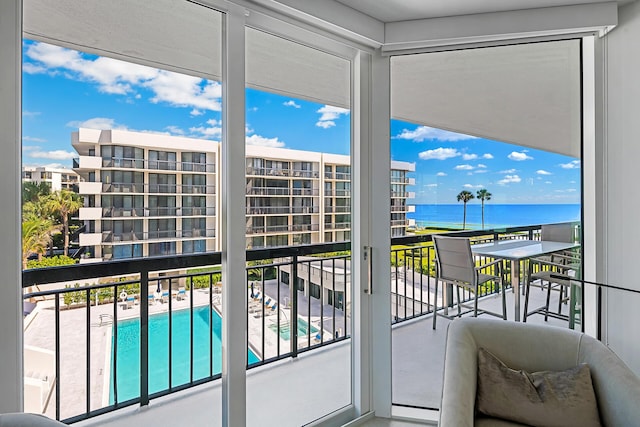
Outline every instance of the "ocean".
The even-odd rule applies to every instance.
[[[536,205],[514,204],[493,204],[489,202],[485,204],[485,229],[503,227],[576,221],[580,220],[581,204],[546,204]],[[414,219],[417,227],[437,227],[461,229],[463,220],[463,203],[456,204],[443,204],[433,205],[429,204],[415,205],[415,212],[407,214],[407,218]],[[481,205],[477,203],[469,203],[467,206],[466,229],[482,229]]]

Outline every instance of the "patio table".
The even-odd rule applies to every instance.
[[[514,308],[515,312],[514,317],[515,321],[520,321],[520,261],[535,257],[575,248],[580,245],[575,243],[547,241],[531,240],[505,240],[488,243],[472,245],[471,249],[474,256],[484,256],[511,262],[511,282],[514,294]]]

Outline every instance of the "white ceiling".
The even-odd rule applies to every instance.
[[[507,11],[514,10],[538,8],[603,2],[605,0],[336,0],[343,4],[383,22],[392,22],[461,15]],[[635,0],[617,0],[619,4],[628,3]]]

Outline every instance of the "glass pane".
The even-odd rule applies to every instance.
[[[351,182],[350,110],[339,106],[314,103],[317,88],[301,84],[295,88],[300,97],[282,92],[281,82],[271,81],[271,87],[247,88],[246,185],[246,227],[248,299],[248,324],[249,368],[274,360],[297,356],[296,367],[288,364],[262,368],[249,378],[248,395],[271,396],[263,402],[248,401],[247,425],[259,426],[265,423],[259,407],[278,414],[278,422],[284,425],[303,425],[351,403],[350,318],[351,285],[349,236],[345,232],[351,228]],[[325,67],[327,61],[340,63],[348,83],[350,62],[253,29],[247,29],[247,73],[249,83],[255,71],[250,68],[267,59],[267,52],[256,53],[251,47],[261,43],[275,47],[267,62],[274,68],[294,66],[292,55],[307,56],[311,62],[303,66]],[[320,243],[336,243],[334,250],[318,249]],[[279,247],[278,255],[253,251]],[[297,256],[294,248],[304,246],[305,256]],[[277,54],[279,46],[292,54],[286,57]],[[338,214],[330,207],[339,203],[343,209]],[[350,97],[347,84],[345,98]],[[269,384],[283,385],[274,389]]]
[[[556,274],[579,275],[581,270],[580,252],[581,220],[581,160],[568,154],[580,152],[580,142],[568,138],[558,145],[543,136],[549,129],[510,127],[500,120],[469,120],[477,111],[470,109],[458,116],[454,113],[440,116],[444,120],[437,120],[416,109],[412,117],[423,117],[420,122],[412,123],[393,118],[391,122],[391,147],[392,167],[390,183],[392,198],[391,236],[392,320],[395,325],[416,318],[421,320],[392,329],[393,380],[392,397],[394,404],[434,409],[439,408],[446,329],[450,319],[437,316],[436,330],[432,332],[434,310],[444,315],[457,316],[459,299],[472,305],[477,293],[479,309],[502,315],[501,296],[498,292],[498,279],[480,285],[476,293],[461,289],[459,297],[451,286],[441,286],[436,296],[436,256],[433,242],[420,242],[427,235],[465,231],[472,245],[517,239],[519,249],[527,245],[540,247],[539,240],[566,243],[571,248],[553,253],[538,253],[543,258],[516,257],[514,262],[500,257],[477,256],[474,263],[478,266],[497,260],[502,267],[504,284],[509,288],[505,293],[508,320],[523,319],[528,312],[527,321],[569,327],[569,305],[565,287],[554,282],[550,307],[557,315],[546,319],[537,308],[545,305],[547,285],[540,280],[541,273],[548,272],[550,264],[541,264],[540,259],[553,262]],[[560,60],[544,80],[524,79],[521,74],[509,76],[510,93],[522,90],[525,81],[541,93],[551,90],[558,80],[579,81],[578,67],[568,68],[569,61]],[[396,96],[407,86],[399,76],[406,74],[412,64],[437,64],[436,57],[420,54],[391,59],[392,93]],[[433,115],[447,110],[446,96],[452,97],[451,103],[482,103],[487,101],[471,90],[461,97],[455,85],[450,84],[441,91],[445,98],[434,97],[428,101]],[[502,114],[512,114],[514,106],[524,102],[523,110],[536,108],[528,100],[501,99],[496,91],[484,114],[494,109]],[[516,56],[505,58],[498,47],[453,53],[461,61],[465,53],[480,64],[497,55],[508,61],[515,61]],[[485,129],[494,135],[523,135],[512,140],[502,141],[474,135],[471,129]],[[456,70],[478,84],[487,69]],[[572,119],[553,123],[559,129],[569,129],[572,135],[580,135],[580,130]],[[566,232],[564,236],[548,236],[549,224],[559,224]],[[525,309],[524,292],[530,272],[532,278],[529,306]],[[572,98],[559,96],[568,105],[580,105],[577,91]],[[457,129],[458,133],[427,125],[433,121]],[[517,56],[530,46],[510,46],[508,51]],[[416,93],[415,99],[398,100],[394,105],[422,102]],[[443,60],[439,70],[433,70],[437,78],[446,74],[437,74],[452,64]],[[497,275],[496,266],[480,271]],[[553,63],[557,57],[550,55],[545,60],[547,65]],[[402,113],[392,108],[392,118]],[[544,42],[535,48],[544,49]]]
[[[190,386],[203,379],[219,380],[221,369],[221,279],[217,231],[221,220],[216,214],[221,125],[222,13],[190,2],[85,2],[55,1],[24,2],[25,34],[38,34],[38,40],[23,38],[23,237],[24,269],[77,264],[78,279],[61,279],[53,269],[48,280],[24,291],[63,289],[59,298],[52,293],[35,298],[27,294],[24,300],[33,304],[37,316],[25,318],[25,355],[25,394],[25,410],[64,420],[95,415],[96,410],[113,410],[127,400],[141,398],[145,381],[150,394],[169,392],[171,387]],[[210,260],[187,270],[176,261],[175,255],[211,252]],[[135,258],[137,263],[111,263],[126,267],[113,276],[97,275],[96,264]],[[221,401],[212,401],[212,418],[221,420]],[[188,210],[180,204],[195,192],[199,195]],[[148,363],[148,372],[141,372],[141,353]],[[149,335],[147,350],[141,340],[144,331]],[[172,255],[162,263],[153,257]],[[52,328],[58,316],[61,328]],[[56,357],[61,369],[56,373]]]

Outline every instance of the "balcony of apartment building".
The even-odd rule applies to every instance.
[[[48,416],[72,422],[119,410],[113,425],[123,425],[144,414],[122,408],[158,403],[167,410],[189,413],[191,420],[204,417],[202,402],[213,402],[220,397],[220,342],[205,337],[224,321],[221,298],[227,285],[220,273],[220,252],[133,260],[129,262],[112,261],[103,268],[76,266],[24,272],[25,300],[37,300],[36,308],[25,320],[24,342],[49,353],[55,381],[46,391],[47,398],[37,410]],[[351,343],[351,255],[335,255],[350,250],[350,242],[247,251],[247,261],[258,262],[247,266],[247,295],[244,307],[247,319],[248,383],[258,393],[269,393],[273,383],[287,378],[286,396],[294,409],[278,416],[281,425],[294,425],[300,417],[326,410],[351,382],[340,360],[346,360]],[[451,295],[444,291],[435,296],[435,252],[430,235],[393,239],[391,253],[392,394],[394,405],[426,414],[439,408],[446,332],[449,319],[441,318],[432,330],[433,311],[456,313]],[[519,313],[528,322],[580,329],[594,314],[574,294],[578,286],[590,286],[576,281],[570,295],[553,288],[548,297],[545,288],[531,287],[528,303]],[[497,230],[472,231],[453,233],[470,237],[473,244],[540,239],[540,225]],[[483,287],[478,303],[481,310],[499,311],[501,296],[496,286]],[[195,237],[188,232],[176,230],[153,233],[122,233],[121,238],[164,239]],[[505,290],[509,321],[514,321],[514,311],[517,288]],[[62,281],[80,283],[78,287],[38,291],[32,288]],[[290,375],[288,360],[294,360],[306,374],[300,379]],[[316,378],[303,395],[296,395],[294,390],[312,377]],[[251,401],[252,411],[268,410],[268,401]],[[293,232],[295,227],[285,226],[259,232]],[[465,290],[459,298],[471,302],[472,294]],[[332,359],[331,369],[313,369]],[[507,269],[505,280],[511,284],[513,270]],[[315,402],[314,408],[302,405],[308,398]],[[527,269],[522,267],[520,281],[526,280]],[[549,307],[548,319],[540,308]],[[26,399],[34,392],[25,388]]]

